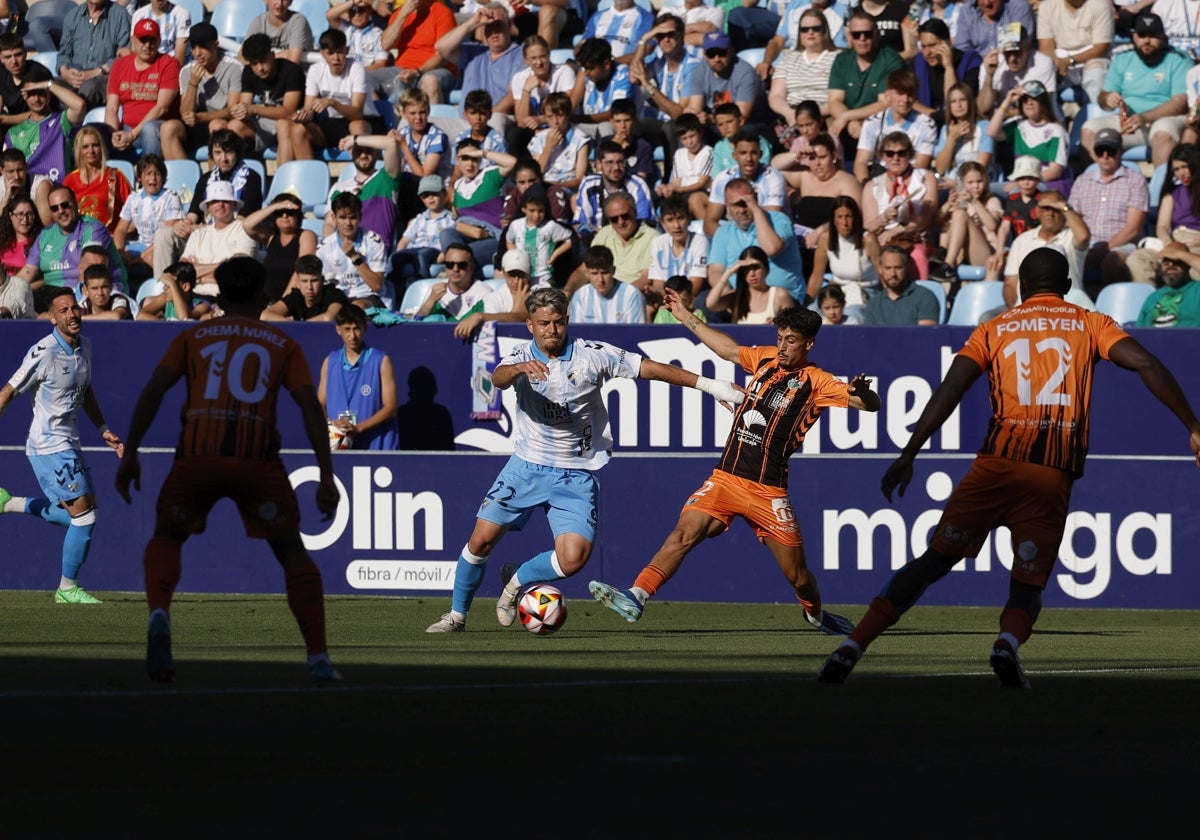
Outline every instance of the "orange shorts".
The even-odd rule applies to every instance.
[[[992,456],[979,456],[948,501],[930,543],[932,548],[948,556],[975,557],[989,532],[1001,525],[1011,530],[1014,557],[1011,575],[1017,581],[1044,588],[1057,558],[1064,531],[1074,479],[1069,473],[1055,468]]]
[[[760,541],[770,539],[785,546],[800,546],[803,542],[794,511],[786,490],[743,479],[718,470],[697,490],[692,494],[683,507],[683,511],[699,511],[720,521],[727,529],[735,517],[741,516],[752,526]]]
[[[156,510],[159,519],[191,534],[199,534],[205,530],[207,517],[213,506],[223,498],[231,498],[239,509],[247,535],[253,538],[269,539],[289,533],[299,527],[300,515],[296,496],[281,461],[253,461],[235,458],[197,457],[176,460],[159,494]]]

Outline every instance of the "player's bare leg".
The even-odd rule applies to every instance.
[[[814,627],[830,635],[846,635],[854,629],[853,623],[841,616],[824,610],[819,589],[815,577],[808,568],[803,545],[787,545],[766,537],[763,542],[771,552],[785,577],[792,586],[797,600],[802,604],[806,620]]]

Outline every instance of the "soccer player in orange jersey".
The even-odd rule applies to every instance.
[[[148,605],[147,668],[152,681],[173,682],[169,609],[181,572],[181,548],[190,535],[203,533],[210,509],[226,496],[237,504],[248,536],[265,539],[284,571],[288,603],[306,643],[310,676],[317,685],[341,681],[327,653],[323,589],[320,572],[301,542],[298,503],[279,455],[280,437],[275,417],[279,389],[287,389],[301,410],[306,434],[318,462],[317,506],[325,519],[331,518],[339,500],[327,438],[326,422],[302,347],[285,333],[258,320],[266,301],[264,267],[249,257],[237,257],[220,264],[215,271],[224,318],[203,322],[179,334],[169,346],[139,398],[132,417],[130,433],[116,477],[117,490],[128,503],[131,483],[140,490],[140,467],[137,450],[167,392],[182,378],[187,388],[183,425],[174,463],[158,497],[155,531],[145,550],[144,563]]]
[[[990,531],[1003,524],[1011,530],[1014,556],[1008,600],[1000,616],[999,631],[989,660],[1003,687],[1029,688],[1017,648],[1030,638],[1064,531],[1073,482],[1082,475],[1087,452],[1092,381],[1097,362],[1103,358],[1139,375],[1144,385],[1180,419],[1190,433],[1190,447],[1200,466],[1200,424],[1171,371],[1105,314],[1087,311],[1062,299],[1071,287],[1067,257],[1053,248],[1038,248],[1023,260],[1018,273],[1023,303],[976,328],[919,418],[908,443],[883,476],[882,491],[890,502],[897,487],[902,497],[913,476],[913,462],[922,446],[951,414],[975,380],[987,372],[993,416],[977,459],[951,495],[926,552],[893,575],[853,633],[829,657],[817,674],[820,682],[843,683],[868,646],[916,603],[928,586],[945,576],[963,557],[974,557]]]
[[[738,364],[753,377],[746,387],[745,399],[736,410],[734,424],[717,467],[708,480],[688,497],[673,531],[630,588],[622,590],[597,580],[588,584],[591,595],[630,622],[638,621],[648,600],[677,572],[687,554],[703,540],[721,535],[738,516],[744,517],[773,555],[802,605],[807,622],[830,635],[845,635],[855,627],[847,619],[823,610],[817,582],[807,565],[802,536],[787,492],[788,460],[826,407],[836,406],[876,412],[881,402],[863,373],[847,384],[809,362],[808,356],[822,323],[820,313],[800,307],[786,308],[773,317],[778,336],[776,346],[742,347],[732,337],[699,321],[674,291],[666,290],[663,305],[719,357]]]

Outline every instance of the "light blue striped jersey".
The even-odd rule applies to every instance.
[[[643,294],[633,284],[616,281],[613,294],[606,298],[590,283],[573,293],[570,305],[570,321],[576,323],[603,324],[647,324],[645,301]]]
[[[33,390],[33,415],[26,445],[26,455],[47,455],[80,447],[77,418],[91,383],[92,361],[92,347],[88,337],[80,336],[80,346],[72,348],[56,330],[30,348],[20,366],[7,383],[19,394]]]

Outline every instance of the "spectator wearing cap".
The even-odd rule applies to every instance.
[[[30,63],[27,67],[19,87],[28,109],[25,120],[11,127],[4,138],[3,149],[17,149],[26,157],[28,173],[33,176],[31,194],[40,209],[50,214],[48,197],[52,186],[62,180],[65,174],[73,168],[68,163],[68,139],[85,117],[87,104],[75,91],[58,81],[54,81],[50,72],[40,64]],[[54,96],[63,104],[65,110],[53,110]]]
[[[695,114],[704,122],[711,121],[713,109],[726,102],[735,102],[747,124],[766,125],[772,123],[762,79],[751,65],[736,56],[729,35],[717,30],[706,32],[703,41],[705,65],[697,67],[688,80],[685,112]]]
[[[309,24],[305,16],[291,10],[292,0],[265,0],[266,12],[253,19],[249,26],[246,37],[264,33],[270,40],[272,51],[276,57],[300,64],[305,54],[313,49],[314,37]]]
[[[403,288],[411,281],[433,276],[435,265],[441,260],[442,246],[441,234],[447,231],[453,231],[456,221],[453,214],[447,207],[445,184],[439,175],[428,175],[421,178],[417,188],[419,198],[426,209],[410,220],[399,240],[396,252],[392,255],[390,275],[398,295],[402,295]]]
[[[1075,93],[1075,102],[1082,104],[1096,102],[1101,92],[1110,61],[1110,52],[1115,37],[1113,8],[1111,3],[1098,0],[1042,0],[1037,11],[1037,28],[1038,50],[1053,59],[1060,90],[1072,89]]]
[[[983,56],[993,50],[998,41],[999,29],[1006,24],[1020,23],[1026,32],[1035,32],[1035,21],[1033,12],[1027,0],[976,0],[976,3],[964,3],[964,7],[958,18],[954,34],[955,46],[965,50],[972,50]]]
[[[1136,17],[1132,37],[1134,48],[1113,57],[1098,103],[1103,108],[1117,113],[1088,120],[1082,127],[1081,144],[1095,160],[1094,148],[1100,131],[1107,128],[1118,132],[1123,149],[1141,145],[1150,145],[1152,163],[1156,166],[1166,163],[1181,136],[1186,121],[1187,97],[1186,79],[1192,61],[1169,47],[1161,20],[1155,13],[1143,12]]]
[[[1023,86],[1027,89],[1036,91],[1039,84],[1043,90],[1051,94],[1051,102],[1057,113],[1057,75],[1053,58],[1037,50],[1028,31],[1020,23],[1012,23],[1000,27],[995,48],[986,55],[982,64],[980,86],[975,102],[979,114],[990,115],[997,102],[1001,102],[1011,89]]]
[[[1123,166],[1121,160],[1122,135],[1114,129],[1106,128],[1097,133],[1093,148],[1096,164],[1079,175],[1071,190],[1069,203],[1081,214],[1091,233],[1092,244],[1085,267],[1085,281],[1098,269],[1101,285],[1131,279],[1124,260],[1135,250],[1137,241],[1141,238],[1149,209],[1149,195],[1145,177],[1137,170]]]
[[[164,122],[162,129],[162,141],[165,159],[189,159],[199,150],[207,147],[211,133],[228,127],[232,116],[232,104],[238,100],[242,87],[243,67],[235,58],[224,56],[218,42],[218,31],[209,23],[198,23],[191,26],[187,41],[191,44],[193,61],[184,66],[179,76],[179,86],[182,93],[179,107],[180,117]]]
[[[210,181],[207,185],[204,199],[200,206],[211,221],[193,231],[189,237],[180,260],[192,264],[196,271],[198,285],[215,283],[213,272],[220,263],[237,256],[254,256],[257,249],[256,241],[249,235],[237,214],[244,204],[236,195],[232,185],[226,181]]]
[[[886,81],[891,72],[902,68],[903,60],[893,48],[881,45],[879,32],[874,17],[856,9],[849,17],[845,29],[851,48],[838,54],[830,70],[828,110],[832,118],[828,123],[828,132],[839,141],[846,154],[852,159],[857,151],[857,142],[864,121],[887,107],[884,97]]]
[[[179,64],[173,57],[159,53],[160,32],[158,24],[150,19],[143,19],[134,26],[134,52],[115,60],[109,78],[105,122],[112,131],[111,143],[118,156],[136,160],[138,152],[162,154],[161,129],[164,121],[179,117]]]
[[[66,84],[82,96],[90,108],[105,105],[109,74],[117,57],[130,49],[131,20],[125,10],[109,0],[85,0],[67,13],[62,24],[62,34],[59,44],[57,71]]]
[[[499,322],[520,323],[528,319],[525,301],[530,291],[531,265],[529,256],[525,251],[513,249],[506,252],[501,260],[501,275],[505,281],[504,285],[490,292],[483,298],[481,311],[475,311],[460,320],[454,330],[456,337],[464,340],[475,336],[478,329],[484,322]]]
[[[159,49],[160,54],[173,56],[182,67],[186,59],[190,28],[193,24],[188,10],[167,0],[152,0],[149,4],[141,6],[133,11],[131,25],[135,28],[140,21],[146,19],[153,20],[159,27],[161,39]]]

